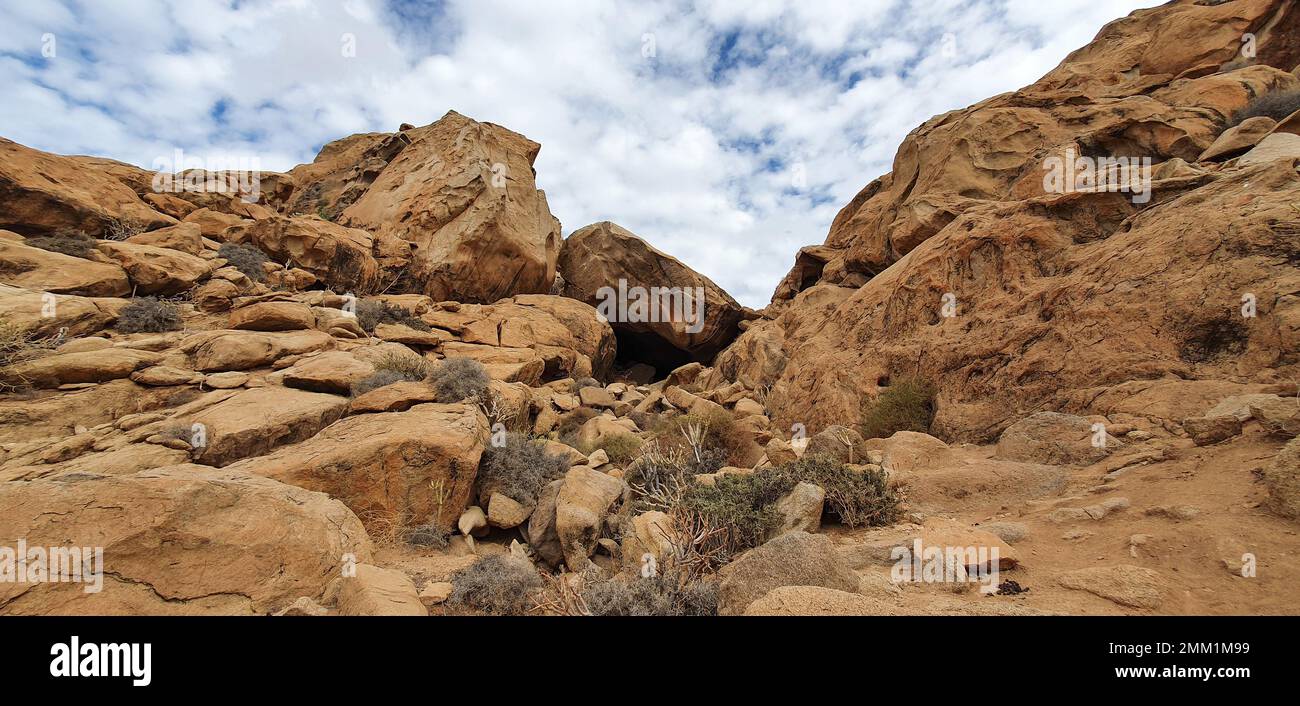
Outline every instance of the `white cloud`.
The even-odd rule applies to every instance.
[[[887,170],[902,136],[928,117],[1030,83],[1092,37],[1102,25],[1154,0],[726,0],[694,6],[679,0],[541,3],[500,0],[454,0],[444,3],[276,0],[231,3],[218,0],[64,2],[6,3],[0,10],[1,135],[47,151],[104,155],[145,166],[181,147],[187,154],[248,153],[273,170],[310,160],[321,143],[355,132],[395,129],[400,122],[425,124],[451,109],[512,128],[543,144],[537,178],[567,232],[597,220],[615,220],[714,279],[745,304],[763,306],[801,245],[821,242],[837,209],[868,182]],[[55,58],[42,57],[42,38],[51,33],[58,40]],[[356,42],[355,58],[341,51],[350,36]],[[952,57],[943,53],[944,35],[951,35]]]

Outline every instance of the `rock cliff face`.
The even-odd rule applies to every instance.
[[[1221,3],[1173,3],[1118,19],[1036,84],[930,119],[905,138],[890,173],[870,183],[838,214],[823,245],[804,248],[776,292],[763,322],[757,322],[717,359],[725,377],[772,388],[771,408],[783,425],[799,422],[815,429],[853,417],[892,380],[914,377],[931,381],[939,391],[934,431],[955,439],[988,440],[1018,417],[1042,408],[1093,412],[1099,393],[1120,384],[1168,377],[1278,383],[1296,377],[1299,322],[1295,203],[1300,182],[1292,150],[1267,160],[1200,161],[1236,112],[1258,96],[1297,88],[1300,53],[1296,3],[1262,1]],[[1070,157],[1150,159],[1150,197],[1124,191],[1049,191],[1044,165]],[[1241,60],[1242,35],[1254,33],[1258,52],[1252,61]],[[1244,319],[1240,310],[1247,295],[1257,302],[1257,316]]]
[[[231,173],[186,172],[171,179],[106,159],[50,155],[0,139],[0,573],[14,569],[18,542],[39,552],[104,551],[76,582],[0,576],[0,614],[755,614],[1295,613],[1296,562],[1300,498],[1300,1],[1182,1],[1120,19],[1036,84],[927,121],[904,140],[891,172],[868,185],[837,216],[824,243],[803,249],[764,312],[745,310],[711,280],[611,222],[587,225],[564,242],[531,170],[540,145],[506,129],[451,113],[429,126],[349,136],[326,145],[314,162],[249,184]],[[939,582],[898,578],[895,552],[916,544],[977,551]],[[973,590],[969,580],[995,568],[1013,577],[993,597]],[[1239,58],[1242,34],[1254,35],[1255,57]],[[643,316],[659,288],[660,317]]]

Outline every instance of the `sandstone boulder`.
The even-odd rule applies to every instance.
[[[70,295],[57,295],[30,289],[0,284],[0,318],[20,330],[39,337],[50,337],[58,335],[61,331],[67,336],[76,336],[90,334],[101,330],[117,317],[110,301]]]
[[[602,535],[606,519],[620,501],[624,499],[627,487],[621,479],[603,474],[584,466],[575,466],[568,471],[558,491],[555,509],[555,532],[559,541],[565,563],[571,571],[584,571],[590,563],[590,557]]]
[[[559,266],[565,282],[564,294],[597,308],[602,302],[614,301],[614,308],[606,310],[612,326],[627,347],[637,348],[643,360],[648,360],[665,372],[690,360],[709,361],[737,337],[739,323],[746,317],[744,309],[715,283],[616,224],[601,222],[579,229],[566,239]],[[650,288],[660,291],[676,288],[677,295],[669,297],[671,311],[662,311],[658,317],[633,317],[634,298],[627,295],[635,287],[644,288],[645,304],[649,304]],[[620,282],[624,283],[625,316],[620,320],[617,300]],[[688,300],[679,295],[684,292],[691,296]]]
[[[95,237],[105,236],[116,224],[130,222],[147,229],[174,224],[175,219],[156,212],[138,198],[135,191],[118,180],[76,158],[51,154],[28,148],[0,137],[0,229],[16,230],[25,234],[49,234],[64,229],[74,229]]]
[[[94,297],[122,297],[130,294],[131,288],[126,272],[118,265],[85,259],[32,247],[15,242],[0,241],[0,283],[58,294],[70,294]]]
[[[337,601],[339,615],[349,616],[427,616],[428,612],[421,600],[411,579],[401,571],[377,567],[369,564],[357,564],[355,572],[338,578]]]
[[[1158,608],[1164,601],[1169,588],[1161,575],[1152,569],[1130,565],[1115,565],[1111,566],[1083,568],[1061,574],[1057,578],[1058,583],[1066,588],[1088,592],[1125,607],[1150,609]]]
[[[176,250],[194,256],[201,256],[205,250],[202,230],[197,223],[180,223],[172,226],[134,235],[127,238],[125,242],[133,244],[145,245]]]
[[[1263,116],[1258,116],[1246,120],[1239,124],[1224,131],[1209,148],[1198,157],[1197,161],[1209,161],[1226,159],[1243,153],[1249,150],[1273,130],[1276,125],[1276,120]]]
[[[50,388],[65,384],[98,383],[127,377],[137,370],[158,363],[159,354],[122,348],[103,350],[50,355],[13,364],[0,371],[0,381],[9,384],[26,384],[38,388]]]
[[[348,395],[352,386],[373,374],[375,369],[373,365],[358,358],[351,353],[339,351],[328,351],[304,359],[278,373],[284,387],[341,395]]]
[[[723,615],[741,615],[749,604],[776,588],[783,586],[817,586],[850,592],[857,591],[860,580],[856,573],[838,556],[831,541],[824,536],[795,531],[782,535],[744,554],[721,570],[721,581],[719,589],[719,613]]]
[[[86,594],[84,584],[66,582],[37,584],[0,583],[0,602],[10,614],[90,614],[113,615],[168,614],[266,615],[303,596],[322,597],[330,580],[339,575],[349,557],[362,562],[370,560],[370,541],[357,518],[343,504],[326,496],[266,479],[201,466],[181,465],[118,476],[87,475],[0,485],[0,536],[25,538],[30,546],[103,547],[103,591]]]
[[[269,365],[282,358],[327,348],[333,346],[333,340],[328,334],[317,331],[271,332],[226,331],[218,330],[194,334],[181,342],[180,350],[190,356],[194,369],[203,372],[241,370],[246,370]]]
[[[100,251],[119,264],[126,272],[135,291],[141,295],[157,294],[166,295],[174,294],[189,290],[210,273],[213,267],[207,260],[173,249],[133,243],[108,241],[99,245]]]
[[[229,242],[254,245],[279,264],[289,263],[310,273],[336,291],[350,291],[375,284],[379,276],[378,266],[372,254],[374,241],[370,232],[356,228],[349,228],[315,217],[277,217],[242,222],[224,230],[224,239]]]
[[[284,331],[310,329],[315,326],[316,318],[308,306],[299,302],[276,301],[268,301],[253,304],[236,309],[230,313],[229,328],[237,330],[272,331]]]
[[[998,439],[997,456],[1010,460],[1038,463],[1066,465],[1088,465],[1104,458],[1123,443],[1104,432],[1104,426],[1096,427],[1087,418],[1052,412],[1039,412],[1008,427]]]
[[[335,422],[307,440],[237,464],[234,468],[308,489],[324,492],[343,501],[367,523],[396,521],[398,526],[412,526],[432,523],[448,531],[469,502],[482,450],[489,436],[487,421],[480,412],[465,405],[421,404],[403,412],[368,414],[351,417]]]
[[[1300,436],[1288,442],[1264,468],[1262,472],[1262,479],[1269,493],[1266,507],[1280,516],[1293,520],[1300,520]]]
[[[532,167],[541,146],[499,126],[477,122],[451,111],[434,124],[400,133],[406,143],[353,202],[341,211],[339,223],[415,245],[408,273],[413,286],[436,300],[491,302],[519,293],[545,293],[551,288],[561,241],[559,222],[549,212],[544,193],[536,189]]]
[[[305,440],[340,418],[346,412],[347,400],[338,396],[279,388],[264,387],[239,391],[229,398],[187,417],[181,426],[203,425],[204,444],[195,449],[193,457],[197,462],[213,466],[225,466],[245,458],[265,454],[280,446]]]

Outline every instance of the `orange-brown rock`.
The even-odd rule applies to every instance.
[[[196,256],[167,247],[124,242],[103,242],[98,246],[100,251],[119,264],[126,272],[135,291],[140,295],[155,294],[169,295],[189,290],[213,270],[212,263]]]
[[[739,332],[738,324],[746,318],[745,310],[719,286],[671,256],[656,249],[631,232],[613,223],[600,222],[575,231],[566,240],[559,267],[565,283],[564,294],[598,308],[604,302],[615,302],[608,310],[610,322],[626,349],[636,349],[638,358],[656,365],[663,373],[691,360],[711,361],[716,353],[731,343]],[[620,292],[631,292],[633,288],[644,288],[641,296],[647,304],[655,291],[670,291],[669,296],[658,300],[660,312],[646,311],[644,317],[633,312],[634,296]],[[618,296],[623,296],[628,306],[618,307]]]
[[[227,228],[222,235],[227,242],[255,245],[277,263],[288,263],[311,273],[327,285],[339,291],[362,289],[373,285],[379,276],[378,266],[372,254],[374,241],[373,236],[365,230],[346,227],[315,217],[291,217],[276,216],[257,220],[240,222]]]
[[[520,293],[544,293],[550,290],[562,241],[558,222],[550,213],[544,193],[536,188],[532,167],[541,146],[498,125],[478,122],[451,111],[436,123],[407,131],[377,148],[385,154],[400,147],[368,186],[342,211],[338,222],[415,245],[405,277],[410,288],[440,300],[487,302]],[[320,188],[325,195],[335,190],[329,178],[320,182],[300,181],[295,189]]]
[[[490,436],[486,417],[470,405],[419,404],[406,411],[352,416],[333,424],[310,439],[259,458],[247,460],[231,467],[294,485],[324,492],[343,501],[368,523],[396,523],[396,527],[432,523],[449,530],[469,503],[481,454]]]
[[[347,400],[339,396],[284,388],[263,387],[240,391],[225,400],[187,416],[179,424],[190,429],[199,424],[202,432],[202,443],[196,445],[193,456],[196,461],[208,465],[222,467],[241,459],[265,454],[280,446],[308,439],[343,416],[347,407]]]
[[[1289,3],[1259,1],[1218,4],[1178,3],[1141,11],[1105,27],[1097,39],[1032,86],[930,120],[910,134],[898,151],[893,172],[868,185],[836,218],[824,245],[806,250],[766,311],[716,362],[727,378],[773,387],[767,403],[778,428],[802,422],[811,431],[858,418],[862,403],[877,396],[891,380],[918,377],[937,386],[937,412],[931,432],[950,439],[991,440],[1009,424],[1042,409],[1088,415],[1100,393],[1124,382],[1169,377],[1267,382],[1295,376],[1300,332],[1300,303],[1287,294],[1300,287],[1300,274],[1291,266],[1300,176],[1286,157],[1255,165],[1207,171],[1190,165],[1216,140],[1227,119],[1253,96],[1294,86],[1294,31],[1276,22],[1297,13]],[[1149,202],[1124,192],[1044,193],[1045,160],[1071,147],[1077,155],[1151,157]],[[1260,30],[1260,60],[1246,68],[1219,67],[1232,61],[1242,32]],[[1242,317],[1243,296],[1258,304],[1256,317]]]
[[[340,575],[346,562],[364,562],[370,559],[370,541],[357,517],[337,500],[272,480],[193,465],[179,465],[120,476],[78,475],[20,483],[0,483],[0,537],[24,538],[31,547],[102,547],[102,575],[98,592],[87,592],[88,583],[62,582],[30,583],[0,582],[0,604],[8,614],[97,614],[101,615],[196,614],[245,615],[271,613],[300,597],[322,598],[330,581]]]
[[[126,271],[116,264],[85,259],[28,246],[18,242],[0,240],[0,283],[58,294],[70,294],[94,297],[121,297],[130,293],[131,287]]]
[[[26,235],[55,233],[67,228],[100,238],[120,223],[129,223],[148,229],[175,224],[175,219],[157,212],[141,201],[132,189],[84,158],[65,157],[28,148],[0,137],[0,227]]]

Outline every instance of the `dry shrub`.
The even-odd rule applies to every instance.
[[[887,475],[882,471],[854,468],[828,458],[811,458],[805,457],[766,472],[786,477],[791,486],[800,482],[814,483],[825,491],[826,508],[848,527],[885,525],[894,522],[898,513],[898,498],[888,486]]]
[[[64,229],[52,235],[27,237],[23,243],[32,247],[85,259],[89,258],[96,249],[97,241],[83,232]]]
[[[155,333],[181,329],[181,319],[180,310],[170,302],[152,297],[137,297],[122,309],[114,326],[119,331],[126,333],[150,332]]]
[[[668,554],[654,564],[645,564],[637,576],[599,579],[597,574],[565,574],[555,577],[543,577],[547,585],[536,597],[534,612],[554,615],[577,616],[716,616],[718,607],[718,583],[710,576],[724,561],[718,541],[721,531],[698,524],[684,511],[671,514],[669,525],[664,535],[671,547]]]
[[[368,333],[373,333],[376,327],[381,324],[400,324],[416,330],[427,332],[431,330],[431,326],[405,308],[377,299],[364,299],[357,302],[355,314],[358,324]]]
[[[105,240],[121,242],[134,236],[145,232],[145,226],[138,222],[128,219],[112,219],[108,221],[103,237]]]
[[[430,374],[429,381],[435,391],[437,401],[441,403],[453,403],[467,400],[480,401],[488,399],[490,378],[482,364],[472,358],[456,357],[444,359]]]
[[[433,367],[428,360],[416,354],[402,351],[386,351],[374,364],[375,371],[390,371],[398,373],[404,380],[415,381],[422,381],[431,374]]]
[[[1235,114],[1229,126],[1235,126],[1250,118],[1264,116],[1279,121],[1300,110],[1300,89],[1293,89],[1267,93],[1256,97],[1243,108]]]
[[[266,273],[262,265],[269,260],[262,251],[252,246],[234,243],[223,243],[218,250],[218,257],[226,260],[228,265],[233,266],[243,274],[256,282],[264,282],[266,278]]]
[[[874,400],[869,400],[863,405],[860,428],[863,439],[886,438],[899,431],[928,432],[935,413],[935,390],[928,383],[914,379],[903,379],[883,389]]]
[[[726,465],[740,462],[747,450],[749,439],[737,424],[732,413],[725,410],[716,410],[705,414],[686,414],[662,419],[651,431],[650,438],[656,442],[660,451],[671,454],[678,450],[686,455],[692,473],[711,473]]]
[[[378,370],[365,378],[351,384],[350,391],[352,397],[358,397],[372,391],[395,383],[410,380],[395,370]]]
[[[414,546],[444,549],[448,547],[451,534],[448,530],[441,528],[432,523],[415,526],[407,532],[406,539],[407,544]]]
[[[27,358],[40,348],[37,338],[29,332],[3,319],[0,319],[0,368]]]
[[[599,414],[596,410],[586,407],[578,407],[560,416],[554,431],[558,440],[574,448],[580,448],[577,439],[577,432],[582,425]]]
[[[61,342],[59,339],[43,339],[24,329],[3,319],[0,319],[0,369],[6,368],[12,364],[31,359],[40,355]],[[9,374],[0,379],[0,393],[27,391],[29,386],[27,378],[14,374]]]
[[[489,497],[494,492],[499,492],[525,505],[534,503],[545,484],[564,475],[570,464],[567,457],[548,454],[542,444],[520,433],[512,432],[506,435],[505,444],[500,447],[490,443],[484,450],[478,471],[479,498]]]
[[[727,474],[716,478],[712,485],[694,483],[684,491],[680,504],[680,511],[684,512],[700,525],[721,530],[715,543],[726,561],[737,554],[765,542],[782,523],[782,517],[775,504],[798,483],[787,475],[764,470],[748,474]]]
[[[584,590],[582,596],[590,615],[597,616],[660,616],[679,617],[716,616],[718,609],[718,584],[713,581],[697,581],[680,587],[671,577],[662,575],[647,577],[638,577],[627,580],[614,579],[592,584]]]
[[[642,445],[643,441],[632,433],[605,436],[591,451],[599,449],[605,450],[611,462],[620,466],[625,466],[636,458]]]
[[[447,603],[452,607],[471,609],[498,615],[522,615],[535,605],[530,595],[543,587],[543,581],[535,567],[528,561],[507,555],[492,555],[457,573],[452,579],[453,589]]]

